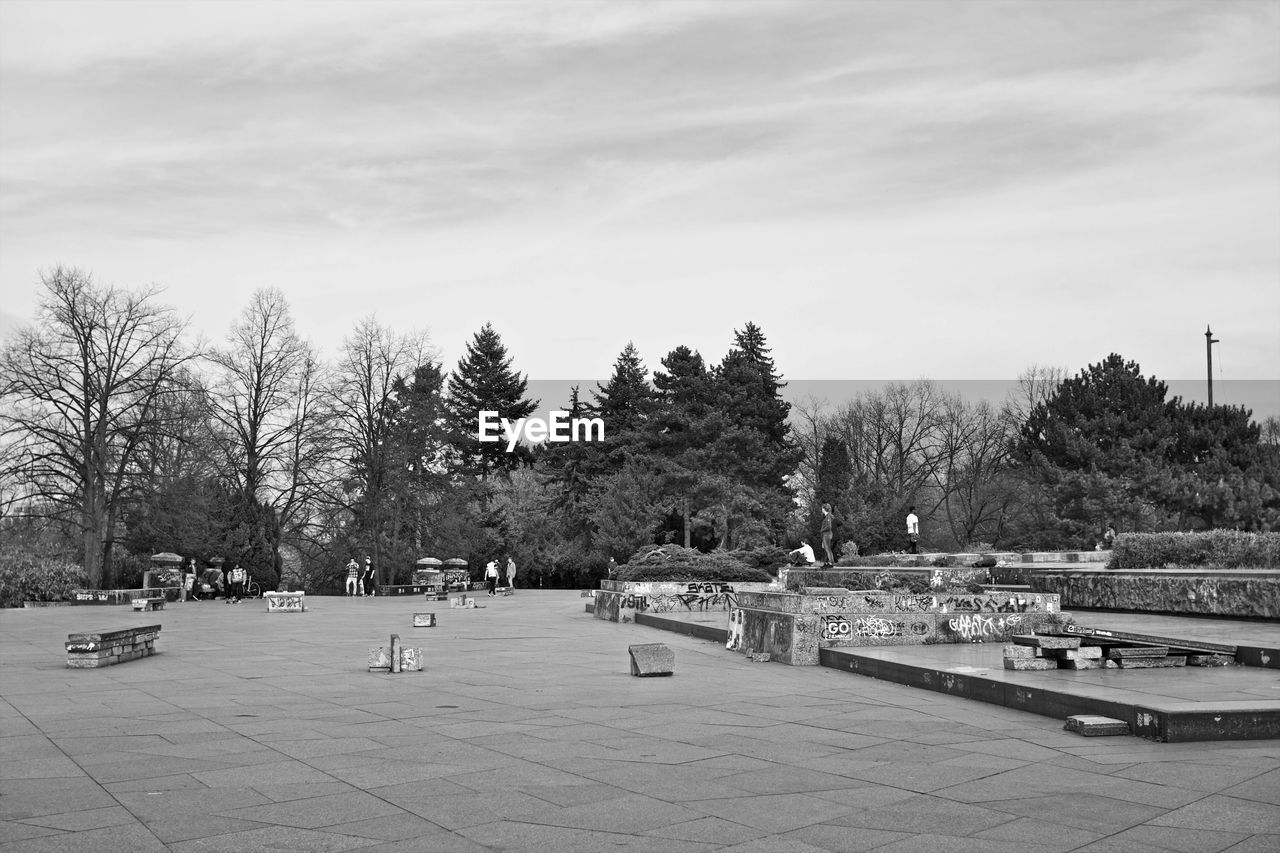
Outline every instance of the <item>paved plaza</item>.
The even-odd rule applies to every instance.
[[[576,592],[523,591],[464,612],[418,599],[311,598],[306,614],[267,614],[263,603],[188,602],[148,615],[117,607],[62,607],[0,612],[0,853],[15,851],[528,851],[930,851],[1188,851],[1280,851],[1280,741],[1157,744],[1131,737],[1085,738],[1063,731],[1061,721],[817,667],[756,664],[713,643],[635,625],[595,621]],[[63,642],[72,631],[161,623],[158,656],[97,670],[67,670]],[[426,651],[426,671],[393,675],[367,672],[368,647],[387,644],[391,633]],[[628,644],[662,642],[676,650],[675,677],[638,679],[629,675]],[[412,628],[412,613],[436,611],[438,627]],[[1258,679],[1280,688],[1280,671],[1258,670]]]

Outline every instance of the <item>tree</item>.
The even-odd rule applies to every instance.
[[[847,448],[838,436],[829,434],[823,442],[818,464],[814,497],[810,504],[809,523],[809,532],[813,542],[821,541],[821,506],[830,505],[835,524],[839,526],[834,532],[832,548],[837,555],[840,551],[840,543],[844,536],[840,529],[845,527],[845,521],[851,516],[852,509],[849,492],[853,477],[853,470]]]
[[[399,335],[370,317],[360,321],[344,343],[337,370],[336,383],[331,397],[335,412],[336,440],[343,458],[345,473],[343,492],[345,508],[351,513],[357,538],[373,555],[378,583],[385,583],[388,573],[383,560],[383,553],[389,541],[388,521],[394,496],[389,483],[393,458],[397,379],[412,373],[427,357],[427,343],[424,335],[414,334]]]
[[[532,459],[529,449],[521,445],[508,454],[506,441],[480,442],[478,425],[480,412],[496,412],[499,417],[513,422],[527,417],[536,410],[539,401],[526,399],[527,379],[512,368],[513,361],[499,335],[487,322],[467,345],[465,354],[449,377],[447,398],[452,442],[460,455],[463,471],[485,477],[491,472],[509,470]]]
[[[40,277],[44,293],[38,308],[36,326],[20,331],[0,356],[0,439],[7,447],[4,475],[22,484],[17,513],[57,518],[69,524],[79,534],[84,569],[91,585],[102,586],[122,506],[138,482],[137,455],[145,438],[171,430],[178,407],[165,404],[182,390],[182,370],[194,356],[181,342],[186,325],[168,308],[157,303],[157,288],[133,291],[95,285],[87,272],[60,267]]]
[[[632,430],[638,429],[652,412],[654,395],[647,378],[648,371],[633,343],[629,342],[615,361],[613,373],[605,385],[598,385],[590,411],[592,415],[599,417],[604,421],[607,435],[622,436]]]

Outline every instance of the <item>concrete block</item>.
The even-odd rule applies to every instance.
[[[1068,731],[1073,731],[1087,737],[1102,736],[1129,735],[1130,731],[1128,724],[1121,720],[1098,715],[1076,715],[1067,718],[1064,729]]]
[[[390,638],[390,649],[391,671],[398,674],[401,670],[401,643],[398,634],[392,634]]]
[[[1077,649],[1080,645],[1080,638],[1048,635],[1016,635],[1011,638],[1015,645],[1028,646],[1043,649]]]
[[[1103,668],[1104,662],[1099,659],[1065,659],[1059,661],[1059,668],[1066,669],[1075,670],[1096,669]]]
[[[1161,658],[1121,658],[1118,662],[1120,667],[1125,669],[1146,668],[1185,667],[1187,662],[1186,657],[1180,655]]]
[[[401,672],[405,672],[422,671],[424,667],[424,656],[422,648],[402,647],[400,651],[400,668]]]
[[[413,616],[413,627],[436,627],[436,617],[433,611],[428,613],[415,613]]]
[[[1226,655],[1187,655],[1187,665],[1192,666],[1227,666],[1234,665],[1236,662],[1233,657]]]
[[[369,671],[390,672],[391,668],[390,650],[386,647],[380,646],[378,647],[370,647],[368,667]]]
[[[673,674],[674,664],[674,651],[664,644],[655,643],[631,645],[628,650],[631,662],[631,675],[640,677],[669,676]]]
[[[1040,671],[1058,669],[1057,661],[1052,659],[1004,659],[1004,668],[1009,670],[1024,671]]]
[[[1101,660],[1103,656],[1101,647],[1095,646],[1082,646],[1081,648],[1060,650],[1057,656],[1061,660]]]
[[[1107,658],[1114,659],[1161,658],[1167,657],[1169,649],[1165,646],[1123,647],[1110,647],[1107,652]]]
[[[751,652],[747,654],[751,661],[757,663],[770,661],[771,657],[770,653],[766,652]]]
[[[1003,647],[1003,656],[1005,660],[1030,660],[1036,658],[1036,649],[1026,646],[1007,645]]]

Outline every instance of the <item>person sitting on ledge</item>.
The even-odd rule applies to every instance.
[[[815,564],[816,560],[814,551],[807,541],[802,540],[799,548],[791,551],[788,555],[791,565],[800,566],[811,566]]]

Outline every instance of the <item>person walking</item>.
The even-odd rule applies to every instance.
[[[199,588],[196,564],[194,558],[189,560],[186,570],[183,575],[183,594],[184,600],[199,600]]]
[[[485,576],[488,589],[487,593],[488,597],[496,597],[496,587],[499,574],[497,567],[496,561],[491,560],[486,564]]]
[[[353,556],[346,565],[346,579],[345,584],[346,596],[354,598],[360,590],[360,569],[358,564]]]
[[[910,506],[906,521],[908,540],[908,553],[914,554],[918,553],[919,528],[919,520],[915,513],[915,506]]]
[[[362,577],[363,595],[371,597],[376,594],[375,577],[374,569],[370,557],[366,555],[364,569]]]
[[[833,542],[833,516],[830,504],[824,503],[821,509],[823,515],[821,527],[821,540],[825,558],[823,568],[831,568],[835,561],[832,548]]]
[[[517,568],[511,555],[508,555],[508,558],[506,566],[507,586],[514,592]]]

